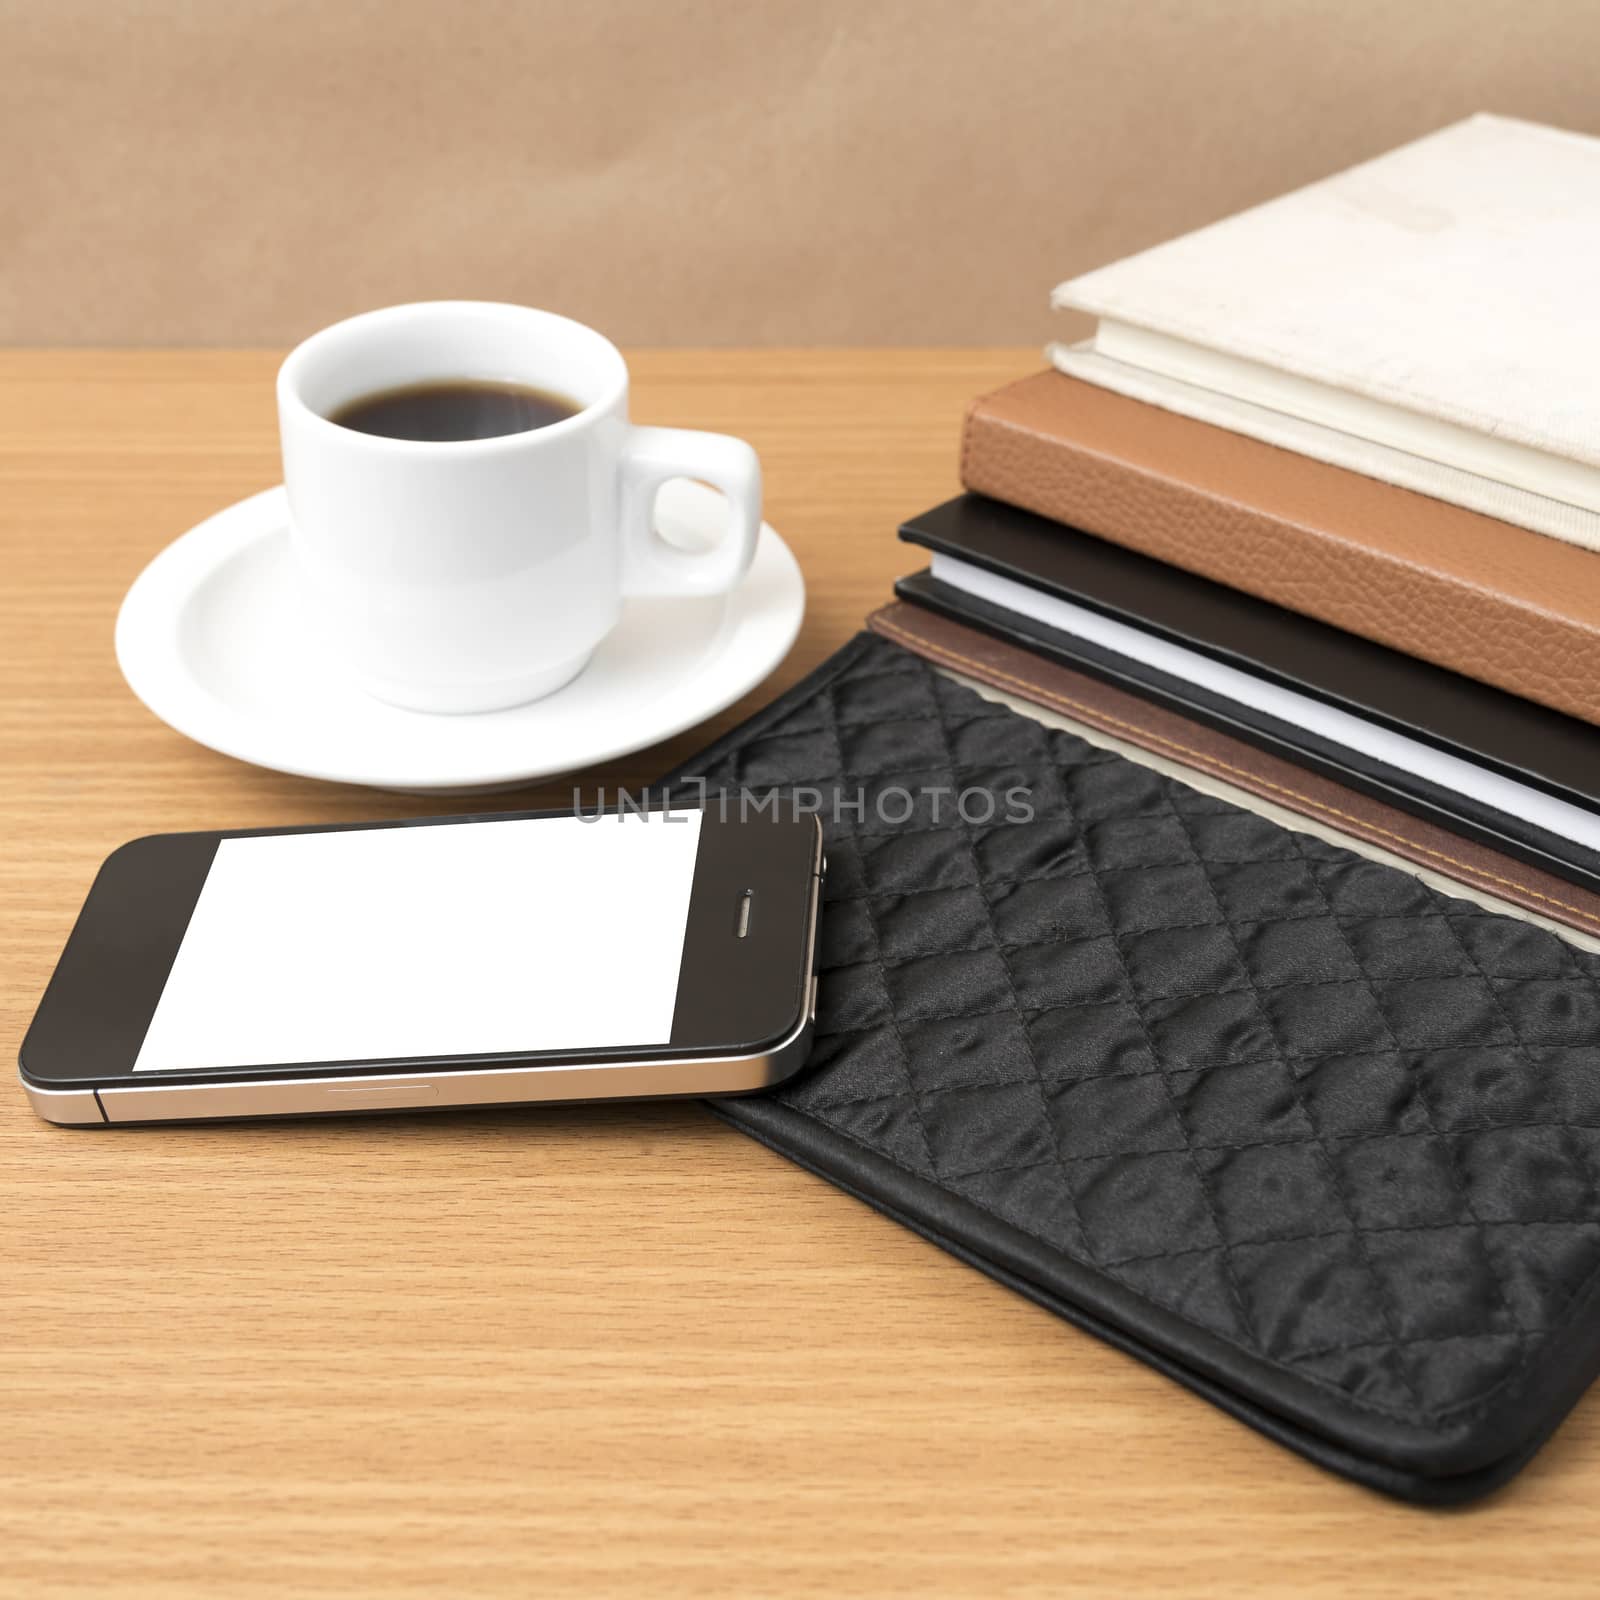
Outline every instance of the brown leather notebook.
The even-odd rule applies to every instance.
[[[963,440],[962,481],[968,487],[1584,720],[1600,724],[1600,554],[1201,423],[1049,370],[979,398],[969,410]]]

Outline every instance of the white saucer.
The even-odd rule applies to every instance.
[[[783,659],[796,637],[804,609],[804,584],[796,560],[775,530],[764,524],[752,570],[734,593],[714,598],[635,599],[625,603],[621,621],[574,682],[545,699],[507,710],[467,715],[420,714],[383,704],[344,680],[338,660],[310,628],[290,560],[285,497],[280,486],[239,502],[194,527],[156,557],[133,583],[115,626],[118,663],[134,694],[171,727],[214,750],[267,768],[320,779],[411,792],[456,792],[513,787],[618,757],[663,740],[717,713],[761,682]],[[658,502],[658,527],[670,541],[692,546],[713,538],[723,504],[716,492],[684,479],[666,484]]]

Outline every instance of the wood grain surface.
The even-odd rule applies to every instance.
[[[1600,1561],[1600,1406],[1586,1401],[1519,1481],[1482,1506],[1446,1515],[1402,1508],[1323,1474],[687,1105],[94,1132],[47,1127],[13,1087],[0,1092],[0,1332],[6,1444],[0,1455],[0,1595],[581,1595],[1562,1595],[1594,1592]],[[116,604],[141,565],[193,521],[277,478],[270,353],[0,353],[0,837],[7,893],[0,943],[3,1048],[14,1051],[97,863],[119,841],[145,831],[399,816],[448,806],[263,773],[189,744],[146,713],[120,682],[110,646]],[[710,726],[581,780],[643,783],[825,657],[915,560],[892,539],[896,520],[954,491],[959,416],[969,396],[1038,364],[1030,351],[834,353],[638,353],[636,417],[744,433],[764,456],[771,519],[797,551],[809,582],[809,619],[793,655],[770,684]],[[507,803],[564,803],[568,780]]]

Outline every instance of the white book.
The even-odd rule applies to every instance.
[[[1495,116],[1478,115],[1338,175],[1058,286],[1052,304],[1091,313],[1100,320],[1090,341],[1051,349],[1055,364],[1073,375],[1177,412],[1600,551],[1600,139]]]

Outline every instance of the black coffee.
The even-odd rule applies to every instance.
[[[577,414],[583,407],[563,395],[520,384],[460,379],[421,383],[374,393],[355,400],[331,414],[331,421],[356,431],[402,440],[445,442],[489,438],[542,428]]]

